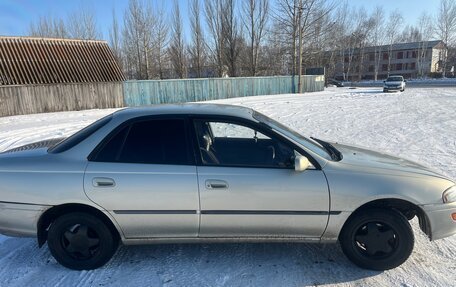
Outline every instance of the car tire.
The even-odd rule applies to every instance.
[[[404,92],[405,90],[406,89],[402,89],[401,92]]]
[[[386,93],[388,91],[385,89],[383,89],[383,92]]]
[[[405,217],[397,211],[390,209],[376,209],[368,209],[355,213],[344,226],[340,234],[339,239],[344,254],[355,264],[362,268],[381,271],[394,268],[405,262],[413,251],[414,241],[414,236],[413,231],[409,223]]]
[[[51,225],[48,232],[48,246],[53,257],[62,265],[68,268],[76,270],[88,270],[95,269],[104,265],[111,259],[118,246],[118,239],[104,222],[95,216],[85,213],[74,212],[58,217]]]

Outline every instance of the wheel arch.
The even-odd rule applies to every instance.
[[[37,223],[37,238],[39,247],[42,247],[47,240],[47,231],[52,222],[62,215],[74,212],[81,212],[93,215],[102,220],[110,230],[115,237],[120,240],[121,238],[121,232],[116,226],[113,222],[105,213],[98,209],[94,207],[88,205],[75,203],[69,203],[55,206],[45,211],[40,217]]]
[[[361,211],[372,208],[392,209],[397,211],[409,220],[413,219],[416,215],[418,218],[420,227],[423,232],[430,238],[431,234],[431,230],[429,220],[426,215],[424,211],[417,205],[409,201],[403,199],[393,198],[383,198],[370,201],[360,206],[354,210],[344,223],[339,233],[340,234],[349,221]]]

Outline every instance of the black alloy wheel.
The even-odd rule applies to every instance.
[[[51,225],[48,232],[48,245],[52,255],[62,265],[68,268],[78,270],[86,270],[95,269],[102,266],[109,261],[115,252],[118,246],[118,238],[106,225],[102,220],[92,215],[84,213],[70,213],[57,218]]]
[[[341,231],[339,238],[343,252],[355,264],[363,268],[374,270],[385,270],[394,268],[404,263],[413,251],[414,241],[413,231],[407,219],[400,213],[394,210],[386,209],[373,208],[363,210],[352,215]]]
[[[380,222],[368,222],[361,225],[357,230],[354,235],[354,242],[356,243],[358,252],[363,255],[378,259],[383,258],[387,258],[391,254],[395,252],[398,247],[398,237],[395,231],[388,225],[384,223]]]
[[[78,224],[71,226],[67,227],[67,229],[61,236],[61,245],[65,252],[71,257],[78,260],[86,260],[91,258],[97,254],[100,250],[100,237],[98,233],[94,230],[86,225]]]

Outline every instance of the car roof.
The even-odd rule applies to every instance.
[[[187,115],[211,115],[232,116],[252,119],[253,110],[245,107],[232,105],[220,104],[196,103],[183,103],[181,104],[163,104],[140,107],[134,107],[122,109],[113,114],[114,117],[131,118],[140,116],[159,115],[174,115],[178,114]]]

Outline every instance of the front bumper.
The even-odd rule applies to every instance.
[[[393,86],[394,87],[383,87],[384,91],[401,91],[402,89],[402,87],[401,86],[397,87]]]
[[[22,237],[36,237],[37,233],[37,223],[40,216],[45,210],[52,206],[19,203],[3,202],[0,201],[0,234],[9,236]]]
[[[435,240],[440,239],[451,236],[456,234],[456,221],[452,219],[452,214],[456,212],[456,202],[452,202],[454,203],[425,205],[421,206],[427,217],[430,228],[430,232],[429,236],[431,240]]]

